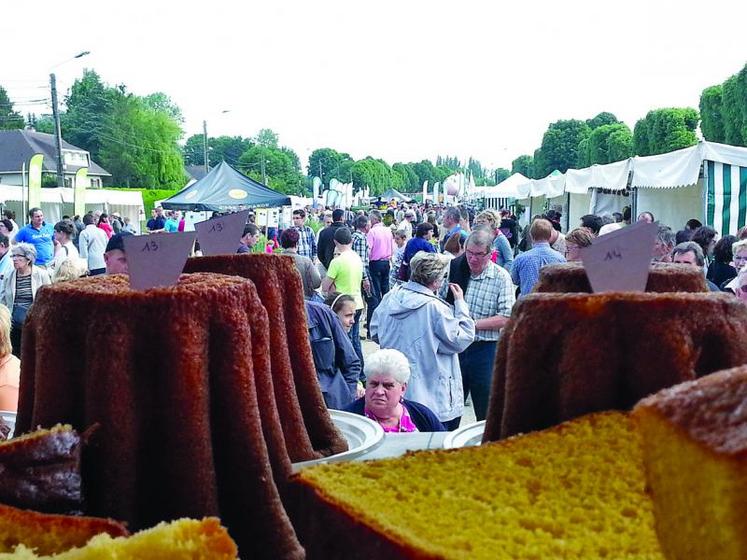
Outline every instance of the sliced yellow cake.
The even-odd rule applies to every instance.
[[[521,560],[663,560],[653,527],[653,506],[646,493],[640,445],[627,414],[611,412],[585,416],[549,429],[478,447],[413,453],[397,459],[324,465],[305,469],[293,477],[294,521],[309,559],[362,558],[444,558]]]
[[[85,546],[50,556],[36,555],[32,550],[21,545],[12,553],[0,553],[0,560],[122,560],[127,559],[150,560],[235,560],[237,556],[237,547],[217,518],[206,518],[202,520],[183,519],[168,523],[162,523],[150,529],[142,531],[131,536],[113,538],[105,534],[94,537]]]
[[[653,497],[657,532],[664,552],[670,560],[747,560],[747,366],[723,371],[664,390],[640,402],[634,410],[635,422],[642,435],[645,465],[649,488]]]

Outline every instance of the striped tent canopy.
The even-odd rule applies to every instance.
[[[707,215],[707,223],[722,235],[736,235],[741,227],[747,226],[747,167],[743,167],[705,160],[707,183],[706,187]]]

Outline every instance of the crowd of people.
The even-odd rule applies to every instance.
[[[293,225],[278,231],[260,230],[250,215],[236,252],[275,252],[292,258],[302,280],[309,339],[320,385],[327,407],[364,414],[392,432],[453,430],[459,427],[467,398],[471,398],[477,420],[486,419],[497,342],[517,300],[530,293],[545,265],[580,260],[582,250],[599,237],[631,224],[631,209],[611,215],[583,215],[576,227],[563,234],[560,212],[552,209],[534,217],[522,231],[512,211],[477,210],[464,206],[383,203],[356,212],[340,209],[295,209],[292,215]],[[92,212],[47,225],[41,208],[31,208],[26,226],[19,227],[12,212],[6,211],[0,223],[0,381],[0,403],[5,389],[17,390],[22,324],[40,286],[88,275],[128,273],[123,238],[136,230],[115,214]],[[701,269],[711,290],[729,292],[747,302],[747,227],[734,236],[719,237],[716,231],[692,218],[678,231],[659,223],[651,261],[681,263]],[[177,213],[156,208],[146,226],[149,233],[183,231],[183,218]],[[364,358],[362,339],[377,343],[380,349]],[[637,221],[655,222],[651,212],[641,212]]]
[[[421,204],[394,204],[352,212],[344,210],[294,210],[293,226],[280,232],[281,246],[293,256],[304,282],[310,333],[320,324],[319,312],[337,318],[339,328],[311,337],[320,382],[328,407],[349,410],[380,421],[385,430],[406,432],[421,429],[455,430],[460,424],[466,399],[470,397],[477,420],[486,418],[497,342],[517,300],[532,292],[544,265],[581,260],[581,252],[599,236],[614,232],[632,223],[630,208],[610,215],[584,215],[570,231],[562,233],[560,212],[554,209],[533,217],[521,232],[517,217],[507,210],[477,210],[464,206],[425,206]],[[747,227],[736,236],[718,237],[716,231],[693,218],[678,231],[659,223],[651,262],[673,262],[701,268],[710,290],[729,292],[747,301]],[[364,358],[361,341],[367,339],[379,344],[380,350]],[[656,222],[652,212],[641,212],[637,221]],[[313,221],[322,226],[315,235]]]

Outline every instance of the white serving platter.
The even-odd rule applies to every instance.
[[[448,433],[444,439],[444,448],[448,449],[465,447],[470,446],[477,446],[481,444],[482,439],[485,428],[485,420],[463,426],[454,431]]]
[[[9,440],[14,434],[16,419],[16,412],[6,411],[0,411],[0,416],[3,420],[10,428],[10,433],[7,435]]]
[[[342,433],[348,444],[348,451],[319,459],[295,463],[293,465],[294,472],[306,467],[319,464],[352,460],[378,447],[384,441],[384,432],[382,427],[377,423],[364,416],[347,412],[335,410],[329,410],[333,423]]]

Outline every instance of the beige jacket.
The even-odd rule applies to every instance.
[[[3,287],[2,302],[12,311],[16,290],[16,277],[17,271],[14,269],[10,275],[4,280]],[[33,299],[35,299],[38,289],[43,285],[51,284],[51,280],[46,270],[36,266],[32,266],[31,281]]]

